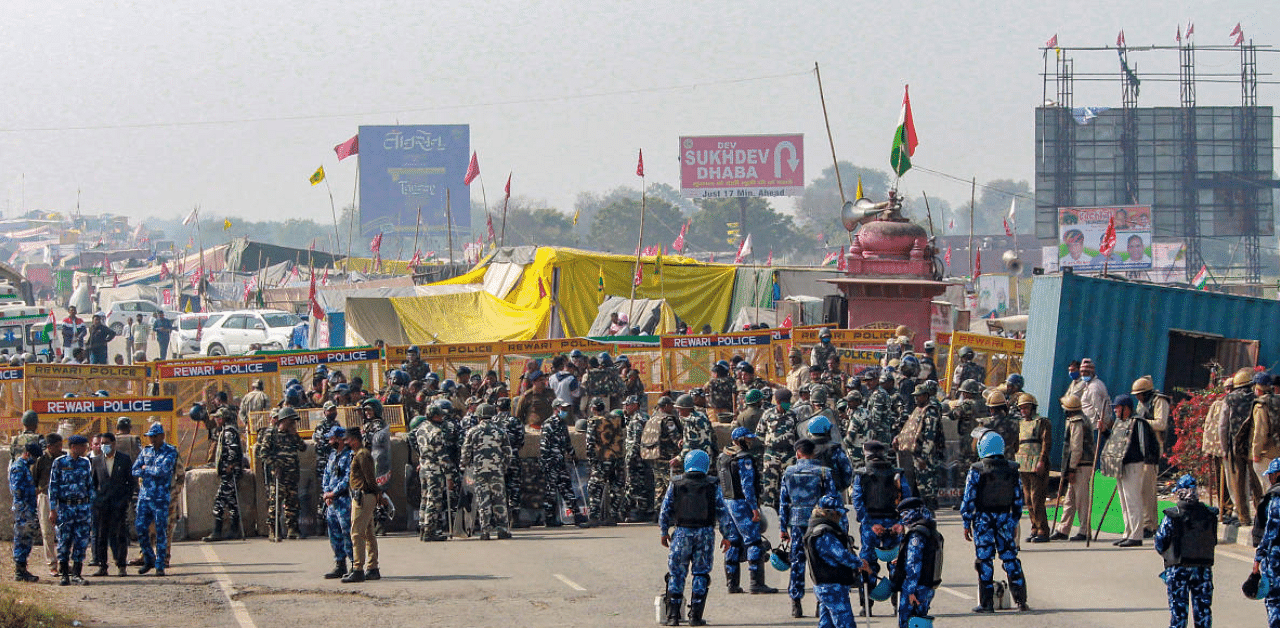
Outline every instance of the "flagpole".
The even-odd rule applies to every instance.
[[[357,199],[359,187],[359,170],[360,166],[358,157],[356,168],[355,184],[353,187],[353,201],[349,218],[348,241],[348,261],[351,257],[353,252],[353,239],[354,222],[357,209]]]
[[[639,235],[637,241],[635,267],[633,269],[633,273],[628,315],[628,325],[630,325],[634,312],[634,302],[636,294],[637,282],[635,279],[641,268],[641,250],[643,239],[645,223],[646,205],[646,188],[645,179],[642,175],[642,198]]]
[[[970,276],[974,282],[976,292],[976,279],[974,259],[974,228],[976,197],[976,177],[973,177],[971,184],[971,201],[970,224],[968,245],[970,262]]]
[[[507,215],[508,203],[510,198],[509,193],[510,174],[509,172],[508,186],[508,190],[504,197],[500,243],[500,246],[505,246],[505,228]]]
[[[419,205],[417,209],[417,221],[415,227],[414,245],[413,254],[416,258],[418,253],[419,233],[421,222],[421,206]]]
[[[452,226],[451,203],[451,190],[446,186],[446,212],[448,236],[449,258],[449,263],[454,264],[453,251],[453,237]]]
[[[336,241],[340,242],[340,236],[339,225],[336,210],[336,206],[327,175],[324,179],[324,181],[331,205],[331,210],[333,219],[335,240]]]
[[[815,61],[815,72],[823,114],[831,152],[833,160],[833,167],[835,171],[842,206],[847,200],[843,188],[842,179],[837,158],[827,110],[818,62]],[[849,239],[851,246],[853,242],[853,233],[849,232]]]

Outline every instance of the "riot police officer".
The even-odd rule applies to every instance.
[[[996,432],[990,431],[983,435],[977,448],[982,460],[971,465],[967,477],[960,510],[964,523],[966,540],[974,542],[976,555],[975,566],[979,579],[979,605],[972,610],[976,613],[994,613],[993,557],[998,553],[1008,577],[1012,596],[1019,610],[1028,610],[1026,584],[1018,554],[1017,529],[1024,502],[1018,464],[1005,459],[1003,438]]]
[[[1213,584],[1212,570],[1217,540],[1217,509],[1205,506],[1198,498],[1196,480],[1190,475],[1183,475],[1176,483],[1174,492],[1178,499],[1177,506],[1164,510],[1165,516],[1154,537],[1154,548],[1163,556],[1165,567],[1162,577],[1166,581],[1171,617],[1170,628],[1186,628],[1188,616],[1188,596],[1194,613],[1197,628],[1210,625]]]

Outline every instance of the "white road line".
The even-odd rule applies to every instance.
[[[973,598],[966,594],[951,588],[943,586],[939,586],[937,590],[941,591],[963,600],[972,600]]]
[[[257,628],[245,606],[241,601],[234,599],[234,587],[220,560],[211,547],[206,544],[201,544],[201,550],[215,574],[218,586],[228,601],[236,621],[241,628]]]
[[[574,582],[565,576],[561,574],[553,574],[555,578],[559,580],[571,588],[578,591],[586,591],[586,589],[578,584]]]
[[[1227,551],[1219,551],[1218,555],[1226,557],[1240,562],[1252,564],[1255,561],[1252,555],[1247,557],[1239,555],[1233,552]]]

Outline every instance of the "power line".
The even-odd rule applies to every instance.
[[[918,170],[941,177],[950,179],[969,185],[973,185],[972,179],[964,178],[934,170],[913,163],[911,167]],[[1004,194],[1008,196],[1034,201],[1036,200],[1034,196],[1010,191],[986,184],[981,183],[977,183],[977,187]]]
[[[475,108],[559,102],[626,95],[667,92],[797,77],[812,74],[813,70],[798,72],[676,85],[536,98],[449,105],[423,108],[410,108],[387,110],[343,113],[230,119],[203,121],[156,122],[110,125],[90,125],[53,127],[0,128],[0,133],[52,132],[207,126],[272,122],[317,120],[427,112]]]

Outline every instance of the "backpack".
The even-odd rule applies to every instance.
[[[663,459],[662,453],[664,432],[663,425],[668,418],[666,415],[653,415],[645,424],[640,441],[640,457],[644,460],[654,461]]]

